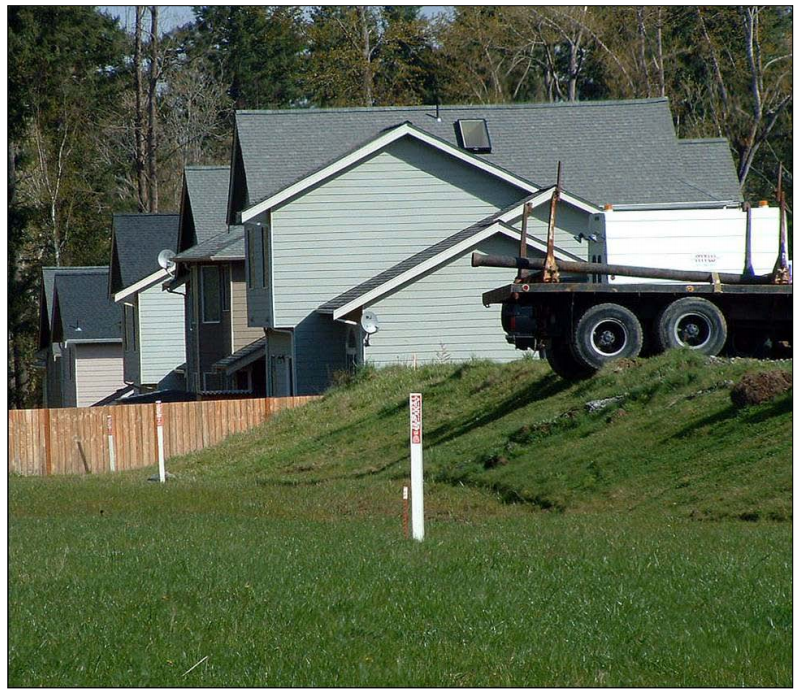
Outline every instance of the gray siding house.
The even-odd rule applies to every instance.
[[[667,99],[633,101],[467,107],[423,108],[366,108],[290,111],[239,111],[236,116],[227,222],[244,224],[246,241],[248,324],[265,329],[266,385],[273,396],[322,392],[334,371],[370,361],[378,365],[485,357],[503,361],[521,356],[505,340],[495,314],[482,308],[481,293],[513,278],[514,271],[473,271],[468,264],[470,252],[516,253],[520,237],[518,230],[524,202],[534,206],[528,229],[530,254],[542,253],[550,198],[559,160],[563,162],[565,191],[557,216],[557,250],[561,257],[588,259],[597,251],[587,239],[590,218],[606,204],[647,208],[672,204],[725,205],[741,202],[731,157],[715,139],[681,144],[676,138]],[[366,308],[379,315],[381,330],[366,342],[358,320]]]
[[[180,215],[177,263],[178,271],[173,286],[184,285],[186,300],[187,388],[200,394],[219,392],[264,395],[266,380],[264,369],[264,333],[261,328],[249,326],[247,315],[245,272],[245,250],[243,228],[236,226],[229,227],[226,220],[229,183],[229,167],[189,167],[185,169]]]
[[[83,267],[71,269],[57,269],[53,271],[52,319],[50,325],[50,344],[58,346],[58,362],[46,379],[45,388],[45,407],[82,407],[94,405],[124,390],[121,329],[122,313],[120,307],[109,300],[107,295],[108,267]]]
[[[36,366],[42,370],[42,405],[46,408],[63,408],[62,385],[64,354],[61,343],[54,341],[52,337],[53,310],[55,293],[55,279],[58,274],[81,274],[98,273],[107,276],[107,267],[43,267],[39,301],[39,315],[38,338]]]
[[[184,295],[164,289],[171,276],[158,264],[158,255],[163,250],[176,251],[178,234],[178,214],[114,214],[113,222],[110,270],[106,289],[111,299],[123,307],[123,345],[125,382],[134,387],[135,393],[169,389],[185,390],[184,370],[186,359],[184,320]]]

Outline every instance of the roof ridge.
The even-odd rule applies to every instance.
[[[190,165],[184,166],[184,170],[216,170],[214,169],[229,170],[231,165],[223,165]]]
[[[142,217],[167,216],[180,216],[179,211],[171,211],[167,212],[159,212],[155,213],[149,212],[117,212],[113,213],[113,217],[124,216]]]
[[[709,143],[728,143],[728,139],[724,137],[713,137],[711,138],[678,138],[677,140],[678,144],[686,144]]]
[[[657,103],[668,102],[668,97],[654,97],[656,98],[638,99],[579,101],[544,102],[532,102],[497,104],[442,104],[438,106],[441,112],[466,109],[483,110],[487,109],[496,110],[519,110],[545,108],[589,107],[612,107],[624,105],[647,105]],[[235,111],[236,116],[241,115],[251,115],[274,114],[278,115],[293,114],[316,114],[339,113],[368,112],[391,112],[414,111],[423,112],[435,110],[436,104],[427,105],[354,107],[267,109],[262,110],[244,109]]]
[[[109,270],[109,266],[80,266],[58,267],[42,266],[42,270],[67,273],[101,273]]]

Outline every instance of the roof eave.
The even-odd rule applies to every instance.
[[[292,184],[241,212],[240,217],[241,222],[245,223],[268,210],[288,201],[313,186],[318,184],[405,136],[410,136],[509,183],[530,193],[536,193],[540,187],[517,175],[501,168],[407,123],[404,123],[376,137],[355,150],[341,157],[332,163]]]

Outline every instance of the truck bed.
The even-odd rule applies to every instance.
[[[770,285],[766,284],[756,285],[702,284],[647,283],[611,285],[606,283],[563,283],[538,283],[508,284],[483,293],[482,300],[484,306],[502,303],[512,299],[518,299],[525,295],[584,293],[599,295],[610,295],[643,296],[649,294],[689,296],[690,295],[711,294],[775,296],[792,296],[792,285]]]

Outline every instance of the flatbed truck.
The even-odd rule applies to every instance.
[[[554,221],[560,186],[560,171],[552,198],[545,258],[528,258],[526,236],[527,208],[523,217],[519,257],[472,253],[472,267],[517,268],[516,281],[482,294],[483,305],[501,304],[501,322],[507,341],[519,349],[541,351],[557,374],[571,380],[587,378],[613,360],[657,353],[670,348],[688,348],[707,355],[726,354],[759,357],[790,354],[792,336],[792,278],[788,259],[784,196],[778,185],[779,217],[779,245],[773,271],[757,276],[752,268],[751,211],[748,205],[743,206],[747,216],[744,268],[741,274],[631,266],[598,262],[556,260],[554,252]],[[618,281],[638,277],[641,283]],[[561,281],[561,271],[569,277]]]

